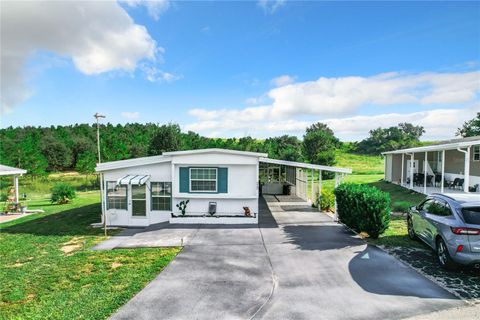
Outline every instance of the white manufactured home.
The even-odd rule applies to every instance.
[[[258,201],[261,191],[271,194],[282,194],[286,192],[312,202],[321,190],[321,170],[332,171],[340,176],[352,172],[347,169],[270,159],[267,154],[261,153],[219,149],[202,149],[200,150],[166,152],[159,156],[155,156],[103,163],[97,165],[96,170],[101,176],[102,212],[102,219],[108,226],[145,226],[162,222],[178,223],[253,224],[258,223]],[[265,175],[264,181],[260,187],[260,174]],[[177,205],[187,204],[183,211]],[[318,187],[313,188],[316,178]]]
[[[392,151],[383,153],[385,160],[385,180],[425,194],[438,193],[471,193],[480,192],[480,136],[464,138],[440,142],[433,145]]]

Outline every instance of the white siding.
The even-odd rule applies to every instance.
[[[151,224],[169,221],[171,211],[150,211],[151,205],[150,186],[150,182],[171,182],[171,170],[170,163],[161,163],[159,164],[147,165],[107,171],[104,174],[105,181],[115,181],[127,175],[150,175],[151,177],[147,183],[146,194],[146,202],[147,214],[145,218],[141,217],[131,217],[128,210],[111,209],[107,210],[107,222],[109,225],[124,226],[147,226]],[[127,203],[131,204],[131,193],[129,190]]]

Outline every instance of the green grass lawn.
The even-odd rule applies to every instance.
[[[149,282],[176,256],[181,248],[124,249],[99,252],[88,250],[95,244],[104,239],[102,230],[91,228],[89,224],[99,221],[100,209],[98,192],[80,193],[72,203],[65,205],[52,205],[46,200],[37,200],[29,202],[29,209],[42,208],[47,212],[28,216],[12,221],[0,224],[0,310],[1,318],[16,319],[103,319],[109,316]]]
[[[382,156],[369,155],[365,155],[357,154],[338,149],[336,152],[336,162],[335,166],[348,168],[352,169],[354,175],[360,175],[364,174],[369,175],[373,175],[378,174],[383,175],[384,171],[384,161]]]

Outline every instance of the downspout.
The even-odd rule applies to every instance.
[[[457,148],[457,151],[464,153],[465,157],[464,164],[464,192],[468,193],[469,191],[469,186],[470,180],[469,182],[470,174],[470,146],[469,146],[464,150],[460,149],[460,147]]]

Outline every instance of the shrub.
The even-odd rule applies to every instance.
[[[321,197],[318,197],[316,202],[316,206],[321,208],[320,209],[323,211],[329,211],[334,208],[334,206],[335,198],[332,190],[322,189],[321,192]]]
[[[392,206],[392,211],[397,212],[407,213],[409,210],[413,205],[413,204],[407,201],[396,201],[398,202],[394,202]]]
[[[372,186],[357,184],[342,184],[334,190],[337,201],[338,218],[349,227],[358,232],[367,232],[371,238],[376,238],[388,228],[390,220],[390,198],[388,194]]]
[[[74,188],[67,184],[63,183],[59,183],[59,184],[54,185],[51,190],[51,201],[52,203],[63,204],[67,203],[74,199],[76,195]]]

